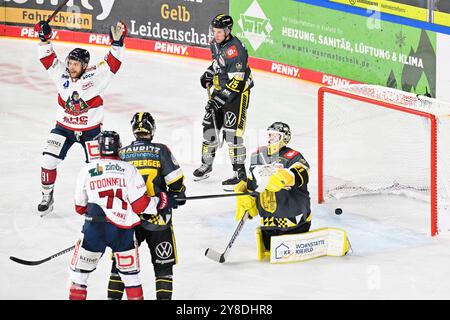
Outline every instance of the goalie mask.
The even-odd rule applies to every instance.
[[[154,119],[149,112],[137,112],[133,117],[131,121],[132,129],[134,134],[136,138],[143,136],[150,135],[150,140],[152,140],[156,128]]]
[[[268,150],[268,155],[272,155],[278,153],[280,149],[286,146],[289,142],[291,138],[291,132],[290,128],[286,123],[280,122],[275,122],[268,127],[266,132],[267,136],[268,146],[267,144]]]

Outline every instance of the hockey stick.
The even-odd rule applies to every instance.
[[[214,198],[230,197],[239,196],[249,195],[253,195],[257,194],[252,192],[250,193],[240,193],[222,194],[206,195],[198,196],[194,196],[182,198],[175,198],[176,201],[197,200]]]
[[[62,1],[64,2],[59,6],[58,7],[50,16],[46,21],[46,23],[48,23],[55,17],[68,2],[70,0],[64,0],[66,1]]]
[[[218,147],[219,149],[222,148],[224,141],[224,140],[220,135],[220,131],[217,127],[216,117],[215,116],[215,112],[211,111],[211,114],[215,132],[216,139],[218,140]],[[208,99],[211,100],[211,95],[210,88],[212,87],[207,86]]]
[[[55,258],[68,252],[69,252],[75,248],[75,245],[61,251],[46,258],[41,260],[33,261],[25,260],[11,256],[10,257],[11,260],[15,262],[20,264],[32,266],[39,265],[50,260]]]
[[[249,212],[246,212],[242,219],[239,222],[228,244],[223,253],[220,253],[212,249],[208,248],[207,248],[205,252],[205,256],[212,260],[213,260],[220,263],[224,263],[232,247],[234,242],[241,231],[245,223],[249,216]]]

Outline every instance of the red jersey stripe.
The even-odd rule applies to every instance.
[[[53,53],[46,57],[40,59],[41,62],[47,71],[50,67],[51,67],[53,63],[56,58],[56,55],[53,51]]]
[[[110,68],[111,72],[115,74],[119,69],[121,65],[121,61],[120,61],[110,53],[108,53],[106,61],[108,65]]]

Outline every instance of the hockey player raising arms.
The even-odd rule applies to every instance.
[[[151,196],[167,192],[167,206],[162,210],[156,211],[152,214],[141,215],[142,223],[135,228],[137,239],[139,244],[146,241],[151,254],[154,268],[156,291],[156,299],[161,300],[168,300],[172,298],[173,284],[173,267],[177,262],[176,246],[172,223],[172,210],[185,203],[185,201],[175,201],[175,197],[185,197],[184,175],[180,167],[168,147],[164,144],[153,142],[154,133],[156,128],[154,119],[149,112],[138,112],[133,117],[131,122],[136,141],[125,147],[120,152],[121,159],[135,166],[139,171],[146,181],[147,193]],[[108,290],[108,299],[121,299],[124,285],[119,276],[115,261],[113,265]]]
[[[291,137],[291,131],[287,124],[280,122],[275,122],[267,128],[268,146],[260,148],[257,152],[252,154],[250,170],[252,177],[246,182],[242,181],[235,188],[235,192],[256,191],[256,198],[249,195],[236,197],[237,201],[236,219],[241,220],[247,210],[252,218],[259,213],[261,217],[261,226],[257,229],[260,251],[270,250],[270,237],[287,234],[292,234],[308,232],[311,224],[310,198],[307,185],[309,180],[309,166],[307,162],[299,152],[287,147]]]
[[[219,146],[219,131],[223,129],[225,139],[228,145],[230,157],[234,173],[233,177],[222,182],[224,190],[231,191],[238,182],[246,179],[245,163],[246,155],[246,149],[244,145],[243,138],[246,122],[247,109],[249,104],[250,90],[253,86],[251,71],[248,65],[248,54],[246,49],[238,38],[234,37],[231,33],[233,25],[233,20],[231,16],[220,14],[213,19],[211,26],[214,37],[211,46],[213,62],[202,75],[200,80],[202,87],[207,88],[213,85],[214,89],[211,98],[207,104],[203,122],[203,138],[201,166],[193,172],[196,180],[207,178],[212,169],[216,151]]]
[[[159,197],[148,197],[146,193],[147,189],[143,178],[135,167],[119,159],[119,151],[121,144],[119,135],[113,131],[104,131],[97,136],[100,155],[100,159],[87,164],[78,175],[75,198],[75,208],[78,213],[84,215],[86,220],[82,230],[82,235],[76,246],[70,265],[70,274],[71,284],[69,296],[71,300],[85,300],[87,295],[87,281],[90,273],[95,270],[99,261],[107,246],[111,248],[122,280],[125,284],[126,293],[129,300],[143,300],[143,293],[139,276],[139,256],[133,227],[140,223],[138,213],[152,213],[166,208],[168,204],[166,193],[159,193]]]
[[[88,67],[90,55],[86,49],[74,48],[63,61],[59,59],[53,49],[52,44],[48,41],[53,34],[50,25],[44,21],[40,21],[35,27],[41,41],[39,48],[39,56],[41,62],[51,78],[56,85],[58,94],[57,105],[56,127],[52,129],[43,152],[41,168],[42,200],[37,209],[42,217],[53,210],[53,192],[57,174],[57,167],[60,162],[65,159],[67,153],[74,143],[79,143],[84,147],[87,163],[88,157],[86,146],[86,142],[91,140],[100,133],[104,112],[102,94],[110,81],[120,68],[124,49],[123,44],[126,33],[126,26],[119,21],[116,27],[111,26],[112,45],[110,50],[103,61],[94,66]]]

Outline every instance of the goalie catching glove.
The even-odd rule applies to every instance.
[[[288,169],[284,168],[276,168],[272,164],[268,165],[259,165],[254,167],[252,171],[253,177],[257,184],[256,192],[262,192],[265,190],[273,192],[277,192],[283,189],[288,189],[295,184],[295,174]]]
[[[277,169],[275,173],[270,176],[268,181],[265,187],[265,189],[269,191],[276,192],[280,191],[282,189],[288,189],[288,188],[293,186],[295,182],[295,177],[293,173],[288,169]]]
[[[245,195],[241,196],[236,196],[236,213],[235,217],[236,221],[240,221],[244,216],[247,211],[249,214],[249,220],[259,214],[256,205],[256,200],[253,196],[249,195]],[[234,189],[236,193],[243,193],[248,192],[247,185],[246,181],[240,181],[235,187]]]

